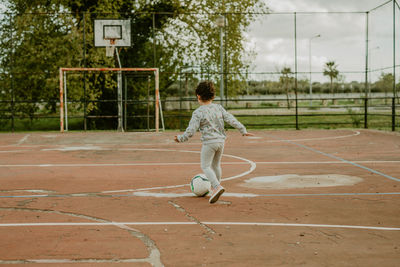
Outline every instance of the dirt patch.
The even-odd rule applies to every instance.
[[[297,188],[320,187],[344,186],[353,185],[363,181],[363,179],[355,176],[342,175],[338,174],[311,175],[306,175],[288,174],[287,175],[269,176],[264,176],[252,178],[245,181],[241,186],[250,188],[263,189],[280,189]]]

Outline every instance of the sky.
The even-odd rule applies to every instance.
[[[355,80],[361,82],[365,81],[365,73],[343,73],[347,72],[364,72],[366,63],[366,12],[388,1],[386,0],[336,0],[332,1],[324,0],[264,0],[274,14],[261,16],[252,23],[246,35],[247,39],[246,48],[255,50],[256,56],[251,59],[252,72],[261,73],[278,71],[285,67],[290,67],[293,72],[295,65],[294,18],[293,12],[363,12],[359,14],[354,13],[330,14],[326,13],[314,14],[296,14],[298,71],[305,74],[300,74],[300,78],[309,79],[310,65],[310,55],[311,63],[312,81],[326,82],[328,78],[318,73],[323,71],[324,66],[327,61],[333,61],[338,65],[338,69],[343,75],[342,79],[347,82]],[[392,21],[393,3],[388,4],[369,13],[369,64],[372,70],[393,66],[393,38]],[[380,77],[382,70],[372,72],[369,78],[373,81]],[[252,75],[254,79],[263,79],[273,76],[265,74]],[[400,23],[396,24],[397,32],[397,48],[400,40]],[[289,11],[292,14],[275,14]],[[396,16],[400,16],[399,9],[396,9]],[[392,68],[384,71],[391,72]],[[396,54],[400,56],[400,49]],[[398,63],[400,57],[396,56]]]
[[[0,14],[2,12],[6,12],[7,11],[4,3],[2,2],[0,2]]]

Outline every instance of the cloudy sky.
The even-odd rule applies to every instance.
[[[354,80],[364,81],[365,73],[343,73],[347,72],[361,72],[365,70],[366,34],[366,12],[388,1],[386,0],[336,0],[332,1],[324,0],[265,0],[268,6],[274,13],[287,12],[364,12],[359,14],[330,14],[326,13],[312,14],[297,14],[297,37],[298,71],[303,72],[309,72],[311,55],[311,61],[313,81],[326,81],[327,78],[316,72],[322,72],[324,64],[328,61],[335,61],[347,82]],[[256,57],[252,59],[252,72],[273,72],[278,71],[284,67],[289,67],[293,70],[295,69],[294,60],[294,14],[273,14],[271,15],[261,16],[251,26],[247,36],[247,47],[254,49],[256,53]],[[392,34],[392,2],[375,11],[370,12],[369,19],[369,45],[371,69],[379,69],[392,66],[392,49],[393,45]],[[382,70],[371,73],[371,80],[378,78]],[[266,78],[268,74],[258,74],[253,78]],[[400,40],[400,25],[397,24],[398,40]],[[300,74],[300,77],[308,78],[310,74]],[[395,16],[400,16],[398,8]],[[393,70],[389,69],[383,71],[390,72]],[[311,39],[311,54],[310,52],[310,38]],[[396,54],[400,55],[400,49]]]

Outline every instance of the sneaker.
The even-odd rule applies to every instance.
[[[210,202],[211,204],[216,202],[216,200],[217,202],[219,198],[225,191],[225,189],[220,185],[219,185],[215,188],[211,189],[211,196],[209,200],[209,204]]]

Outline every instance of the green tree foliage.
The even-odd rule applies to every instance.
[[[262,0],[229,1],[175,0],[170,1],[164,0],[155,1],[139,0],[135,1],[125,0],[94,0],[90,1],[72,0],[7,0],[8,15],[1,17],[0,68],[9,80],[8,87],[13,89],[15,100],[39,102],[44,101],[45,103],[20,104],[17,108],[20,112],[31,116],[45,105],[48,112],[53,113],[57,111],[56,103],[59,97],[58,72],[59,67],[117,67],[115,59],[106,57],[104,49],[95,48],[93,44],[93,20],[97,18],[131,18],[133,47],[120,49],[122,67],[159,67],[161,72],[160,86],[162,95],[177,78],[177,74],[184,65],[196,65],[206,69],[210,72],[218,72],[219,60],[219,30],[214,22],[220,14],[225,15],[227,25],[224,29],[225,70],[234,73],[248,69],[252,53],[245,53],[243,32],[256,17],[240,13],[262,12],[267,10]],[[70,99],[87,101],[86,110],[92,114],[116,114],[116,103],[98,103],[98,99],[115,99],[116,91],[115,76],[102,74],[86,76],[75,74],[68,85]],[[133,89],[133,97],[139,98],[147,94],[147,78],[142,82],[132,81],[130,85]],[[231,96],[239,92],[241,83],[236,81],[240,79],[240,75],[226,75],[225,78],[231,86],[230,91]],[[85,88],[86,94],[85,100],[83,93]]]
[[[7,94],[10,100],[12,93],[16,102],[14,112],[33,118],[33,114],[41,107],[45,106],[49,112],[55,112],[57,97],[59,93],[58,80],[58,66],[67,66],[80,64],[75,56],[64,56],[70,54],[75,55],[82,50],[78,29],[74,24],[74,18],[67,14],[55,14],[63,11],[59,6],[40,4],[44,1],[30,1],[24,6],[21,1],[16,1],[9,6],[14,13],[3,16],[1,21],[2,29],[0,33],[3,41],[0,45],[1,54],[0,60],[1,71],[8,74],[8,78],[12,80],[8,84]],[[23,103],[19,101],[26,101],[32,103]]]
[[[204,1],[180,0],[181,6],[185,12],[171,21],[160,39],[165,40],[165,48],[175,59],[181,55],[185,55],[184,59],[177,63],[178,66],[183,67],[183,65],[195,65],[204,67],[215,73],[219,73],[220,63],[220,29],[216,23],[219,16],[224,16],[225,24],[223,28],[224,52],[224,71],[232,74],[224,76],[227,82],[229,90],[229,95],[235,95],[239,93],[243,84],[239,81],[243,80],[245,73],[249,68],[250,63],[254,55],[253,51],[245,51],[244,44],[245,39],[244,34],[251,22],[257,18],[256,15],[246,14],[247,13],[264,12],[268,10],[263,2],[258,0],[230,1],[218,1],[208,0]],[[181,38],[171,38],[171,36],[178,36]]]
[[[333,81],[338,78],[339,72],[337,68],[338,67],[336,63],[333,61],[329,61],[325,63],[325,68],[324,66],[323,74],[324,76],[328,76],[330,80],[330,93],[332,94],[334,92]]]
[[[391,73],[386,73],[382,72],[380,76],[378,81],[375,83],[375,87],[380,91],[385,93],[385,97],[389,96],[388,95],[388,92],[393,92],[393,74]],[[386,98],[385,101],[386,104],[388,102]]]

